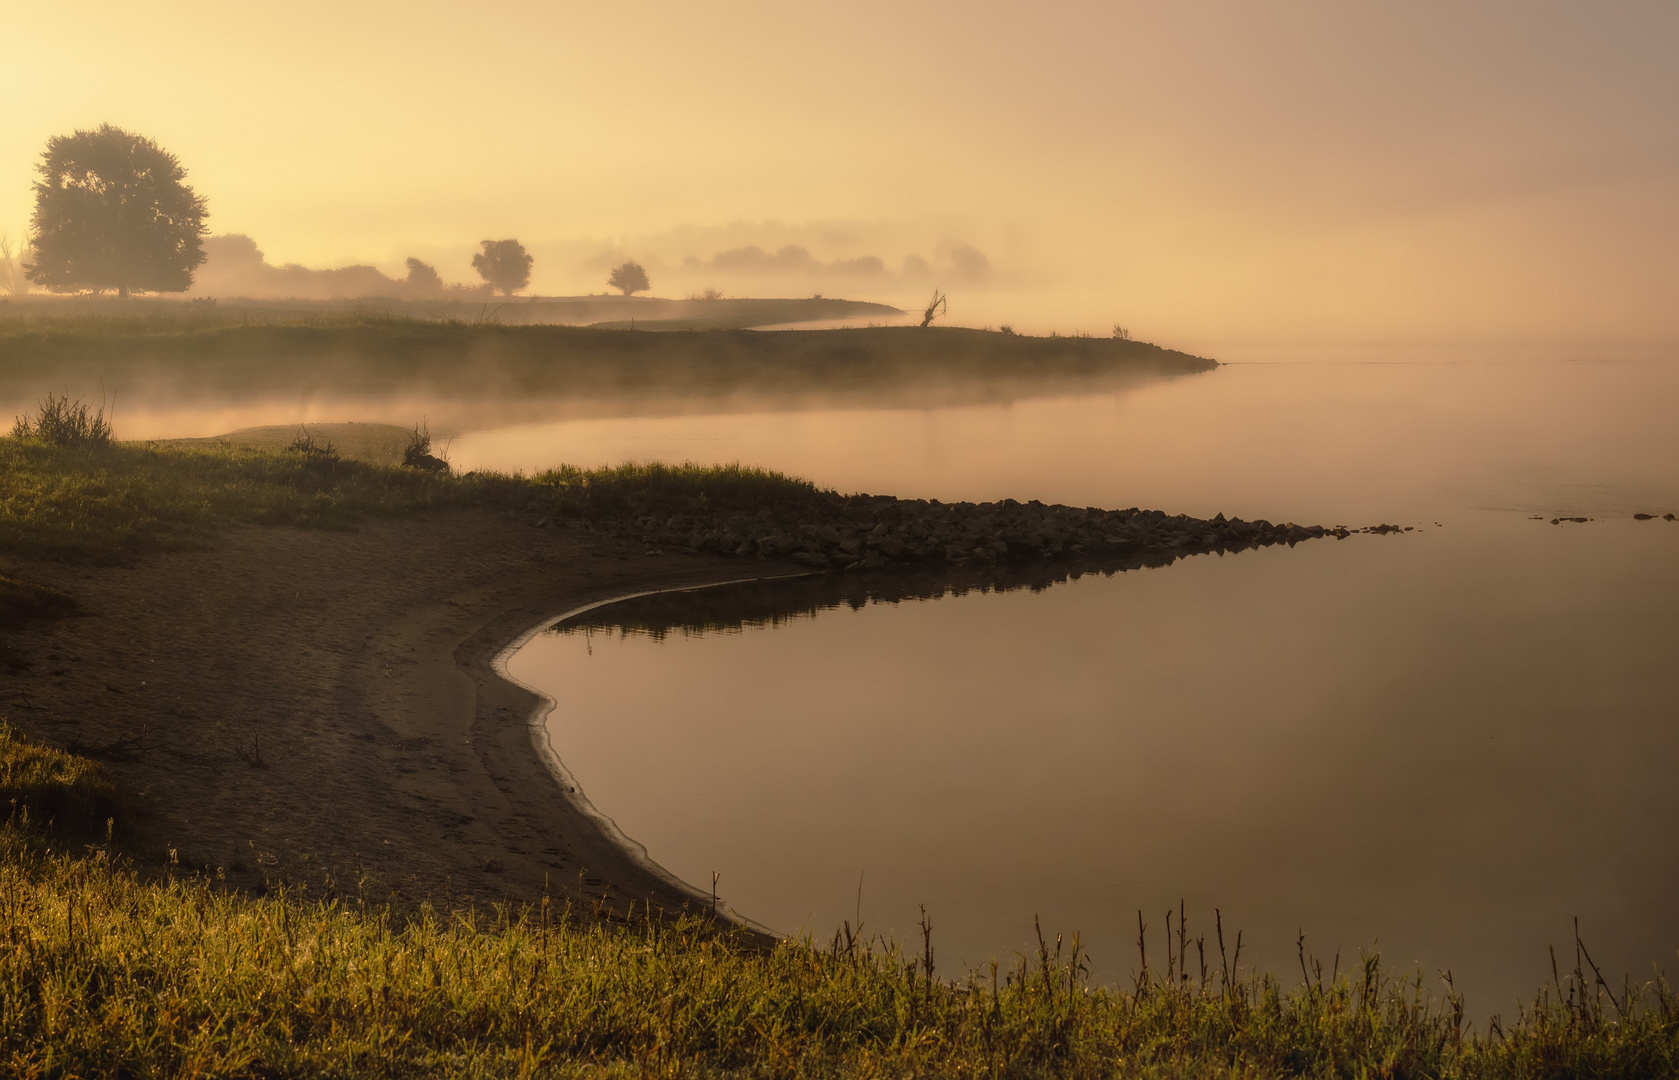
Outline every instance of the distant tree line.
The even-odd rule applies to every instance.
[[[149,138],[107,124],[50,139],[39,163],[30,237],[16,248],[9,237],[0,236],[0,291],[22,294],[33,284],[57,292],[182,292],[191,287],[196,269],[205,262],[206,201],[194,192],[178,159]],[[517,239],[483,240],[471,263],[490,290],[510,297],[528,287],[534,259]],[[404,285],[416,295],[442,292],[445,286],[435,267],[410,256]],[[607,283],[629,296],[652,287],[644,267],[627,261],[612,270]],[[249,243],[258,264],[262,255]]]

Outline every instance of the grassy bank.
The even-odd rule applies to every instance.
[[[220,522],[343,528],[361,517],[470,507],[528,513],[530,525],[570,524],[623,555],[666,547],[694,555],[787,559],[818,569],[884,569],[895,564],[952,567],[1045,561],[1099,567],[1166,565],[1178,557],[1323,537],[1324,528],[1225,519],[1205,520],[1134,509],[1119,511],[1019,503],[951,504],[863,495],[845,496],[775,472],[738,466],[638,464],[592,469],[564,466],[531,476],[479,473],[432,471],[345,460],[323,447],[305,445],[273,453],[215,442],[204,445],[53,445],[16,437],[0,441],[0,553],[100,562],[118,561],[141,551],[201,543]]]
[[[465,476],[365,463],[316,449],[265,451],[232,446],[186,447],[112,443],[104,446],[58,447],[29,439],[0,438],[0,553],[94,563],[118,562],[144,552],[207,543],[218,526],[246,523],[344,529],[360,519],[473,507],[544,514],[624,514],[648,505],[755,509],[810,500],[821,495],[813,485],[768,471],[732,466],[632,465],[586,470],[567,467],[528,477],[483,472]],[[52,605],[48,595],[0,580],[0,603]]]
[[[1090,987],[1078,943],[1057,938],[1001,970],[943,972],[932,953],[873,942],[785,942],[767,952],[738,945],[697,923],[671,925],[636,919],[616,924],[547,904],[490,915],[426,911],[404,922],[349,899],[233,895],[206,878],[144,883],[95,846],[76,856],[46,850],[13,825],[0,829],[0,1073],[16,1076],[484,1077],[558,1075],[1574,1077],[1671,1077],[1679,1063],[1679,1002],[1664,984],[1604,990],[1588,970],[1564,976],[1517,1018],[1480,1031],[1464,1023],[1457,999],[1429,994],[1420,979],[1390,976],[1373,957],[1356,976],[1286,988],[1270,975],[1153,971],[1126,987]]]
[[[102,390],[129,404],[147,399],[232,401],[306,393],[315,397],[429,395],[455,402],[510,402],[563,396],[569,404],[630,399],[725,402],[737,397],[854,400],[909,393],[950,397],[1025,392],[1099,379],[1185,374],[1215,367],[1210,361],[1144,343],[1104,338],[1023,336],[957,328],[888,327],[815,331],[635,331],[547,325],[517,326],[434,321],[367,314],[341,314],[229,323],[210,317],[110,317],[0,318],[0,384],[35,397],[49,389],[96,395]]]
[[[454,506],[509,502],[521,486],[516,479],[488,476],[462,479],[409,470],[377,467],[324,454],[268,453],[237,448],[194,450],[124,445],[78,448],[52,446],[20,439],[0,439],[0,553],[100,563],[119,561],[142,552],[205,542],[217,525],[249,523],[341,528],[366,515],[406,513]]]

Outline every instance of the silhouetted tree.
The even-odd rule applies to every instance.
[[[609,286],[621,289],[626,297],[636,292],[650,289],[650,282],[644,267],[632,261],[628,261],[612,270],[608,280]]]
[[[533,259],[516,239],[497,241],[482,241],[482,252],[473,256],[472,265],[493,289],[509,295],[528,286]]]
[[[149,139],[105,123],[99,129],[50,138],[38,169],[29,279],[56,291],[116,289],[124,297],[131,290],[182,292],[191,286],[194,269],[204,261],[202,246],[206,202],[187,185],[178,159]]]
[[[443,291],[443,283],[435,268],[414,257],[409,257],[406,261],[408,273],[406,283],[411,291],[425,293],[434,293]]]

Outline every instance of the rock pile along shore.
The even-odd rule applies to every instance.
[[[1349,530],[1218,517],[1203,519],[1142,509],[1110,510],[1007,500],[990,503],[943,503],[937,500],[905,500],[887,496],[836,496],[824,505],[764,509],[754,514],[644,513],[612,520],[579,517],[557,523],[617,540],[622,549],[672,550],[791,561],[818,569],[876,569],[895,564],[942,563],[964,565],[1107,556],[1171,556],[1233,550],[1350,534]]]

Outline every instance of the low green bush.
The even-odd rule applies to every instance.
[[[834,492],[821,490],[809,481],[789,477],[778,472],[734,464],[714,466],[634,463],[587,470],[565,465],[534,476],[534,483],[545,489],[552,509],[562,516],[610,518],[641,514],[747,513],[806,506],[837,498]]]
[[[113,431],[101,405],[96,411],[80,399],[73,401],[66,396],[47,393],[33,415],[21,415],[16,418],[12,433],[13,438],[37,441],[54,447],[105,447],[111,443]]]

